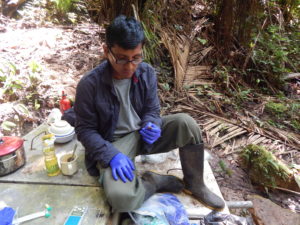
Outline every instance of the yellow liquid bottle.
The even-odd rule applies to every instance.
[[[60,170],[55,152],[54,143],[55,139],[54,135],[45,135],[43,138],[43,150],[45,165],[48,177],[49,176],[55,176],[59,174],[60,174]],[[44,137],[47,136],[46,138]]]

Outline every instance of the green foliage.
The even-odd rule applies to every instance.
[[[197,40],[203,45],[205,45],[208,41],[206,39],[202,39],[198,37],[197,36]]]
[[[171,89],[169,84],[167,83],[162,83],[162,87],[164,91],[170,91],[170,89]]]
[[[69,24],[70,23],[74,24],[75,23],[80,20],[80,19],[85,20],[88,13],[86,6],[86,1],[80,0],[50,0],[47,5],[48,12],[48,16],[51,18],[52,22],[59,23],[57,24],[65,23]]]
[[[265,106],[265,110],[270,113],[278,117],[281,117],[288,109],[288,108],[284,103],[268,102]]]
[[[300,132],[300,102],[295,100],[283,99],[282,98],[280,102],[277,100],[276,102],[272,101],[268,102],[265,106],[265,111],[268,115],[270,119],[267,119],[268,124],[281,129],[285,129],[289,127],[291,129],[298,133]]]
[[[21,114],[28,116],[30,116],[30,112],[28,108],[23,104],[19,103],[20,104],[15,105],[14,109],[15,107],[15,111],[16,110]]]
[[[245,167],[248,168],[250,176],[253,182],[261,184],[265,186],[277,186],[278,180],[285,181],[289,178],[289,168],[281,162],[270,152],[262,146],[252,145],[252,144],[247,146],[242,150],[241,155],[242,160]]]
[[[22,81],[18,79],[16,75],[18,71],[16,65],[10,62],[6,62],[8,63],[4,63],[0,64],[0,88],[1,86],[0,93],[0,98],[3,98],[5,94],[9,99],[11,99],[12,100],[16,98],[16,91],[23,88],[23,83]]]
[[[253,91],[254,90],[250,89],[241,88],[239,86],[238,91],[236,94],[236,97],[239,103],[242,103],[248,100],[249,100],[250,96],[251,98],[251,94]]]
[[[11,131],[15,126],[16,128],[16,124],[10,121],[3,121],[1,125],[1,128],[6,131]]]
[[[259,91],[267,93],[275,93],[279,90],[283,90],[285,82],[282,77],[288,73],[293,72],[298,72],[300,67],[300,47],[299,42],[300,34],[299,30],[300,18],[300,0],[286,1],[279,0],[265,1],[245,1],[241,0],[235,1],[220,1],[214,0],[205,2],[209,5],[211,9],[210,13],[216,16],[214,20],[216,32],[215,39],[213,44],[216,50],[213,55],[213,49],[210,53],[212,61],[227,68],[229,73],[231,71],[230,67],[237,69],[236,73],[231,75],[233,79],[223,79],[227,85],[222,87],[234,89],[239,80],[241,80],[252,88],[261,87]],[[227,5],[232,3],[232,6]]]
[[[298,117],[299,119],[300,117],[300,103],[296,102],[292,102],[294,103],[290,104],[289,109],[291,112],[291,113],[295,113]]]
[[[266,122],[272,126],[277,127],[280,127],[276,124],[277,123],[272,120],[273,119],[268,119],[270,120],[266,120],[268,121]]]
[[[74,3],[75,3],[79,0],[52,0],[53,4],[54,2],[55,8],[57,11],[59,15],[66,15],[69,11],[70,13],[71,8],[73,7]]]
[[[300,119],[297,120],[295,119],[291,121],[291,126],[296,130],[300,131]]]
[[[282,88],[284,83],[282,79],[282,76],[287,73],[295,71],[300,67],[300,54],[299,35],[299,31],[292,31],[288,32],[280,28],[279,25],[272,25],[263,30],[257,41],[257,45],[254,49],[252,58],[257,68],[257,72],[261,73],[264,78],[265,79],[276,87],[278,88]]]
[[[230,177],[232,177],[233,172],[222,159],[221,161],[220,159],[219,164],[219,165],[222,171]]]
[[[228,88],[228,84],[230,77],[231,72],[231,68],[229,68],[225,66],[217,66],[214,70],[214,74],[216,78],[216,82],[226,88]]]
[[[158,50],[160,42],[158,36],[142,22],[142,27],[143,25],[146,41],[146,43],[143,49],[143,53],[145,61],[149,63],[157,63],[157,59],[158,59],[157,55],[159,51]],[[151,23],[155,23],[154,19]]]
[[[29,66],[31,70],[32,73],[41,72],[42,70],[42,69],[41,65],[34,61],[31,61],[29,64]]]
[[[28,64],[31,70],[31,71],[28,75],[29,80],[31,84],[30,87],[31,90],[35,90],[37,87],[41,82],[41,78],[39,74],[42,70],[42,69],[41,65],[34,61],[32,61]]]
[[[42,71],[41,65],[34,61],[30,61],[28,64],[29,69],[30,69],[28,73],[25,73],[23,71],[19,71],[14,63],[10,62],[0,64],[0,101],[14,101],[20,98],[20,100],[26,103],[31,103],[36,110],[40,109],[41,105],[40,95],[37,90],[39,85],[42,81],[40,75]],[[27,115],[29,112],[24,105],[18,104],[14,109],[20,109],[22,114]],[[17,91],[22,89],[26,89],[29,93],[23,98],[20,93],[17,93]],[[30,82],[21,81],[26,79]],[[18,74],[22,72],[22,74],[18,75]]]
[[[35,99],[34,102],[34,106],[35,110],[36,110],[40,109],[41,105],[38,100],[39,99]]]

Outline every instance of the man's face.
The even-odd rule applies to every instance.
[[[131,78],[136,70],[138,65],[142,60],[142,44],[140,44],[134,49],[124,49],[118,45],[114,45],[110,50],[107,46],[104,46],[104,50],[106,58],[109,60],[112,66],[114,71],[113,74],[113,78],[118,79],[127,79]]]

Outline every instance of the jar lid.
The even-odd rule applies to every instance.
[[[0,140],[0,157],[3,156],[7,155],[15,151],[20,148],[23,144],[24,140],[23,139],[19,137],[7,136],[3,136]]]
[[[52,133],[56,135],[65,135],[71,132],[73,128],[67,121],[63,120],[57,120],[59,121],[55,121],[55,123],[51,124],[49,129],[50,133]]]
[[[68,122],[64,120],[57,120],[59,121],[55,121],[55,124],[54,122],[53,126],[61,128],[62,127],[66,127],[70,126]]]

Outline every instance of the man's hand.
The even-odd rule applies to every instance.
[[[15,210],[14,210],[10,207],[5,207],[1,210],[0,211],[0,224],[3,225],[8,225],[12,224],[13,219],[15,214]]]
[[[113,157],[110,162],[110,166],[112,171],[112,175],[114,179],[114,180],[118,180],[118,176],[125,184],[126,182],[126,177],[130,182],[133,180],[134,176],[133,172],[131,171],[135,170],[134,164],[133,163],[130,158],[129,158],[125,155],[123,153],[119,153]]]
[[[161,129],[156,125],[150,122],[148,122],[145,127],[142,128],[139,132],[141,135],[144,141],[149,144],[153,144],[161,135]]]

